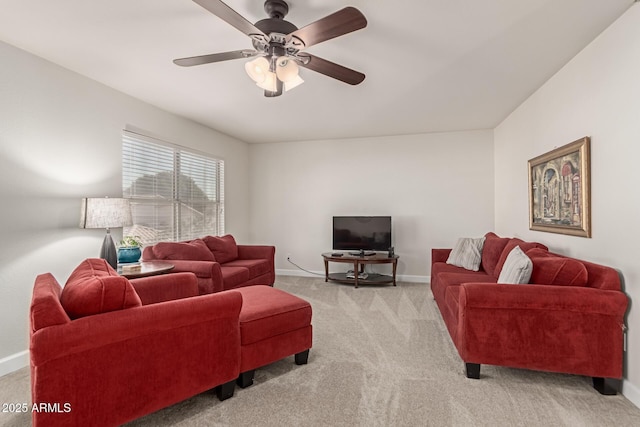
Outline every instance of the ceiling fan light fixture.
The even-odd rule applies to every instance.
[[[245,69],[250,78],[255,82],[259,84],[265,81],[269,72],[269,62],[266,58],[261,56],[245,64]]]
[[[293,79],[289,81],[285,82],[284,83],[284,88],[285,92],[290,90],[304,83],[304,80],[298,75]]]
[[[289,10],[287,0],[265,0],[264,8],[269,17],[253,24],[221,0],[194,0],[197,4],[240,31],[251,39],[254,49],[250,50],[245,49],[176,59],[172,62],[179,66],[188,67],[242,58],[257,57],[244,64],[246,73],[260,88],[264,89],[266,98],[281,96],[284,90],[290,90],[304,82],[299,75],[299,66],[352,85],[360,84],[365,78],[364,74],[313,55],[299,52],[309,47],[367,27],[367,20],[359,10],[353,7],[346,7],[300,28],[283,19]]]
[[[261,82],[256,82],[257,86],[267,91],[274,92],[278,91],[277,90],[277,83],[276,74],[272,72],[268,71],[265,74],[265,79]]]
[[[276,65],[276,73],[279,80],[285,83],[296,80],[299,76],[299,67],[297,63],[293,60],[287,57],[282,56],[277,58]]]

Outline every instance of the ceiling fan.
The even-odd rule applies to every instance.
[[[294,25],[284,19],[289,9],[288,4],[283,0],[265,0],[264,9],[269,17],[253,24],[220,0],[192,0],[196,3],[250,37],[254,48],[176,59],[172,61],[177,65],[186,67],[235,59],[257,57],[245,64],[245,68],[250,77],[263,89],[265,97],[275,97],[303,82],[298,74],[299,66],[309,69],[352,85],[356,85],[364,81],[365,75],[359,72],[305,52],[306,48],[366,27],[367,21],[363,14],[356,8],[346,7],[299,29]]]

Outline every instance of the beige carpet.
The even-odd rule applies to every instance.
[[[482,366],[480,381],[465,378],[462,363],[447,333],[427,284],[401,283],[396,286],[354,287],[326,282],[321,278],[277,277],[276,287],[307,299],[313,306],[314,346],[310,353],[308,365],[296,366],[291,357],[256,371],[255,384],[247,389],[237,389],[233,398],[220,403],[213,393],[205,393],[130,423],[126,426],[477,426],[640,426],[640,410],[622,396],[601,396],[590,386],[590,378],[487,366]],[[26,368],[0,379],[0,402],[29,402],[29,376]],[[0,413],[0,424],[10,426],[30,425],[30,415]]]

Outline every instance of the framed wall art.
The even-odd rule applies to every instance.
[[[530,229],[536,230],[591,238],[590,210],[590,137],[585,137],[553,150],[528,161],[529,181]]]

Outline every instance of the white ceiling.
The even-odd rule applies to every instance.
[[[247,142],[299,141],[493,128],[618,17],[634,2],[629,0],[289,0],[290,10],[285,19],[301,27],[349,5],[358,8],[366,17],[369,25],[365,29],[310,47],[308,52],[367,74],[364,83],[354,87],[306,69],[301,71],[305,84],[277,98],[266,98],[244,72],[244,59],[186,68],[171,63],[176,58],[251,48],[251,39],[190,0],[0,0],[0,40],[4,41],[161,108],[189,118]],[[266,18],[262,0],[225,0],[228,5],[252,22]]]

